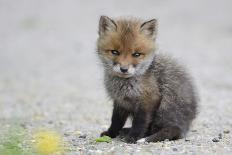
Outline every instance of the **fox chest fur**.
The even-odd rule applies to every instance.
[[[139,104],[143,106],[144,106],[145,109],[148,108],[152,107],[157,104],[160,98],[160,95],[158,87],[156,82],[154,78],[147,77],[127,78],[128,79],[107,75],[105,77],[105,86],[108,94],[113,100],[117,101],[118,105],[123,107],[129,111],[133,111]]]

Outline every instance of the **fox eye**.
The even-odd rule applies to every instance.
[[[111,50],[111,52],[112,54],[117,56],[121,54],[116,50]]]
[[[133,57],[137,57],[141,56],[141,53],[137,52],[136,52],[132,54]]]

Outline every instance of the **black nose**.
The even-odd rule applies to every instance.
[[[120,69],[122,73],[125,73],[129,70],[126,68],[120,68]]]

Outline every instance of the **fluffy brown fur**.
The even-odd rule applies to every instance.
[[[157,53],[155,49],[156,45],[155,42],[157,26],[157,20],[144,21],[133,18],[127,19],[118,19],[114,20],[102,15],[99,24],[99,36],[97,44],[98,49],[97,51],[105,70],[105,86],[108,93],[114,102],[114,106],[111,127],[100,135],[107,135],[111,137],[116,137],[120,132],[126,142],[133,143],[139,139],[146,137],[147,142],[161,141],[167,139],[176,139],[184,136],[196,114],[197,101],[193,85],[188,75],[182,67],[171,58]],[[132,116],[133,120],[131,129],[122,129],[128,116]]]

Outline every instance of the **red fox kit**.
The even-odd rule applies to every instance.
[[[147,21],[143,21],[138,19],[132,18],[118,19],[114,20],[105,16],[101,16],[99,23],[99,36],[97,44],[97,51],[100,59],[104,67],[105,86],[108,94],[114,102],[114,105],[111,125],[108,130],[102,133],[101,136],[106,135],[113,138],[119,135],[128,143],[135,143],[138,139],[145,138],[145,141],[150,142],[162,141],[166,139],[172,140],[180,138],[184,136],[188,130],[190,125],[196,114],[197,102],[195,91],[190,78],[181,66],[174,60],[169,57],[156,53],[156,46],[155,42],[157,29],[157,22],[155,19]],[[132,118],[132,128],[122,128],[130,115]]]

